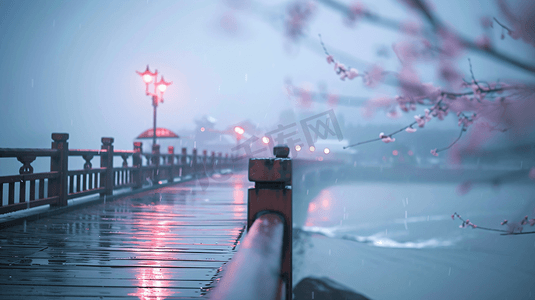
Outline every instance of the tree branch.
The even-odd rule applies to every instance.
[[[484,54],[501,61],[534,74],[535,74],[535,66],[519,60],[498,51],[491,47],[482,49],[475,44],[475,42],[471,41],[457,33],[450,30],[457,38],[464,47],[479,53]],[[363,19],[389,29],[399,31],[401,27],[401,22],[387,19],[374,14],[368,11],[363,15]],[[420,0],[411,0],[415,3],[414,7],[418,9],[426,18],[433,27],[435,31],[444,27],[441,23]],[[350,8],[344,4],[334,0],[315,0],[327,6],[344,14],[351,14]]]

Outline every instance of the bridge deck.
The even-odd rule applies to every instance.
[[[246,174],[238,174],[225,181],[216,182],[211,178],[208,187],[204,192],[196,182],[185,183],[146,192],[109,202],[90,206],[26,224],[0,230],[0,299],[59,298],[115,299],[120,298],[147,299],[182,299],[199,298],[206,294],[206,290],[213,286],[219,270],[234,254],[234,249],[246,223],[246,206],[245,191],[248,185]]]

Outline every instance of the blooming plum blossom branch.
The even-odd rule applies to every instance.
[[[471,90],[461,93],[444,91],[440,88],[427,84],[423,84],[416,82],[408,82],[403,78],[398,76],[403,90],[407,91],[407,96],[396,96],[395,99],[402,111],[407,112],[411,110],[416,110],[416,105],[433,105],[432,109],[425,109],[425,116],[416,115],[414,122],[388,135],[381,133],[379,138],[368,140],[344,147],[344,149],[376,141],[382,141],[386,143],[396,141],[392,136],[404,130],[408,133],[417,131],[413,126],[416,125],[422,129],[433,117],[443,121],[450,111],[457,112],[458,125],[462,127],[458,138],[446,148],[430,150],[432,155],[437,156],[439,152],[449,149],[458,142],[467,128],[475,122],[479,117],[478,112],[482,111],[488,113],[495,109],[503,108],[502,118],[506,107],[501,104],[505,101],[506,97],[494,97],[495,94],[500,94],[506,91],[517,90],[525,88],[523,85],[510,85],[503,83],[486,83],[486,87],[481,85],[476,79],[473,70],[470,58],[469,63],[472,82],[465,82],[460,86]],[[328,63],[335,63],[335,69],[342,80],[347,77],[353,79],[348,74],[347,68],[342,64],[336,61],[334,57],[330,55],[321,39],[320,34],[320,41],[326,55],[326,59]]]
[[[286,34],[291,40],[296,40],[304,34],[304,31],[307,24],[311,19],[315,9],[314,3],[310,2],[296,1],[288,6],[287,11],[287,16],[285,22],[285,26]]]
[[[490,56],[490,57],[535,74],[535,66],[521,61],[514,57],[503,53],[490,46],[488,47],[483,43],[478,43],[460,35],[444,25],[434,15],[424,2],[419,0],[406,0],[405,2],[413,9],[420,11],[431,25],[435,32],[447,32],[449,39],[455,41],[460,46],[467,49]],[[404,28],[401,22],[388,19],[380,16],[366,9],[365,12],[361,15],[363,20],[397,31]],[[346,15],[351,15],[351,7],[334,0],[315,0],[324,4],[328,7],[338,11]],[[427,32],[422,33],[418,31],[411,31],[401,30],[405,33],[412,35],[419,35],[424,36],[432,34]],[[530,42],[526,33],[522,37],[526,42]],[[505,4],[500,3],[502,10],[505,10]],[[447,47],[453,43],[446,43]],[[535,44],[535,40],[531,42]],[[521,30],[518,35],[520,36]],[[521,28],[520,24],[518,27]]]
[[[535,234],[535,231],[523,232],[523,225],[529,224],[531,226],[535,226],[535,219],[530,219],[526,215],[523,220],[518,223],[511,223],[505,219],[501,224],[502,226],[507,224],[508,230],[497,229],[479,226],[473,223],[468,219],[463,219],[459,214],[455,212],[455,213],[451,215],[452,220],[456,220],[454,219],[457,218],[462,221],[462,224],[458,227],[463,228],[471,227],[474,229],[478,229],[490,231],[500,232],[504,233],[501,235],[507,235],[530,234]]]

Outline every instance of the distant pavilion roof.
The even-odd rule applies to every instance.
[[[156,128],[156,138],[174,138],[178,139],[179,137],[177,134],[168,129],[164,128]],[[152,139],[153,137],[153,128],[152,128],[145,131],[139,135],[136,139]]]

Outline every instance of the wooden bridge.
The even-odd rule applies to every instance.
[[[217,299],[258,299],[265,296],[270,299],[290,299],[292,286],[291,261],[292,225],[303,225],[309,201],[322,189],[337,182],[356,178],[360,180],[426,180],[431,175],[462,178],[457,170],[444,171],[436,168],[427,171],[396,167],[386,168],[360,167],[339,161],[322,162],[297,160],[292,163],[288,157],[288,148],[274,150],[284,153],[274,159],[254,159],[204,152],[199,156],[195,148],[190,155],[184,147],[178,155],[171,146],[166,153],[160,153],[158,146],[152,153],[142,153],[141,143],[134,143],[134,150],[114,150],[112,138],[103,138],[100,150],[68,149],[68,134],[53,134],[52,149],[0,149],[0,157],[17,158],[22,164],[18,175],[0,176],[0,267],[0,297],[7,299],[123,299],[196,299],[207,295]],[[37,157],[50,157],[50,172],[34,173],[31,164]],[[496,174],[487,171],[464,172],[466,178],[486,180]],[[83,158],[83,168],[70,170],[69,158]],[[93,167],[91,160],[100,156],[100,167]],[[123,159],[119,167],[113,166],[114,158]],[[247,188],[253,185],[248,180],[256,182],[245,200]],[[232,259],[231,267],[223,268]],[[249,160],[248,177],[245,170]],[[475,174],[485,174],[478,179]]]
[[[151,153],[141,153],[141,142],[134,143],[134,150],[114,150],[112,138],[102,138],[101,150],[68,149],[68,134],[52,134],[52,149],[0,149],[0,157],[16,157],[22,164],[18,175],[0,177],[0,235],[0,299],[58,298],[87,299],[137,298],[142,299],[185,299],[202,297],[214,284],[223,265],[230,260],[246,225],[246,204],[244,190],[248,181],[243,171],[247,160],[215,153],[198,155],[196,149],[189,155],[184,147],[178,155],[171,146],[166,153],[160,153],[158,147]],[[34,173],[31,164],[37,157],[50,157],[50,172]],[[68,166],[69,158],[82,158],[83,168],[73,169]],[[92,167],[93,157],[100,157],[100,167]],[[118,167],[113,165],[114,158],[122,158],[122,164]]]

